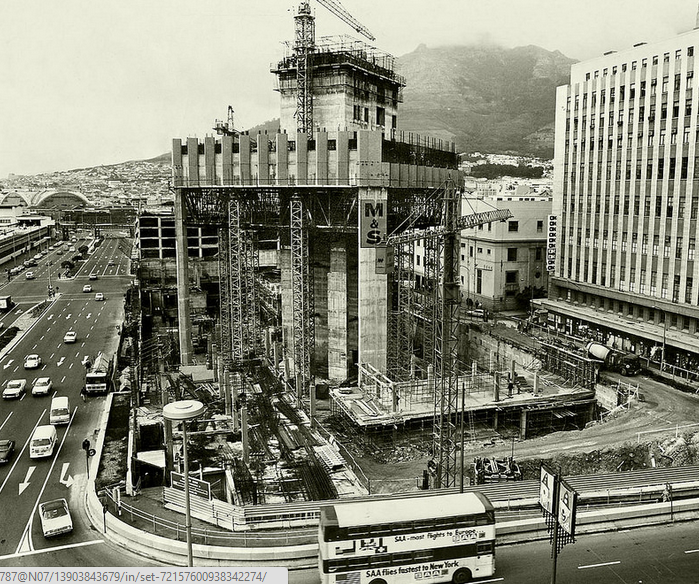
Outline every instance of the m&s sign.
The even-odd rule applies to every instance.
[[[382,242],[386,235],[387,226],[386,205],[386,201],[367,200],[361,201],[360,230],[360,247],[366,248],[370,247],[374,247]]]

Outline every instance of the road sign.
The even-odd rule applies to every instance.
[[[197,479],[189,475],[189,484],[190,494],[196,496],[210,500],[211,498],[211,486],[209,482]],[[184,482],[184,475],[181,473],[171,472],[171,486],[176,489],[183,491],[185,487]]]

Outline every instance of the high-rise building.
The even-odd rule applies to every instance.
[[[554,205],[557,232],[555,270],[551,273],[549,299],[540,304],[549,311],[548,323],[569,333],[593,336],[610,345],[648,357],[666,367],[696,368],[699,361],[699,261],[695,261],[699,204],[699,123],[698,77],[695,73],[695,52],[699,47],[699,30],[694,30],[654,44],[640,43],[625,51],[611,51],[600,57],[572,65],[570,85],[558,88],[555,139]]]

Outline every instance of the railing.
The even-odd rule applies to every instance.
[[[227,532],[220,529],[212,529],[192,527],[192,543],[216,546],[253,548],[304,545],[317,542],[317,529],[295,530],[281,530],[269,534],[257,532]],[[107,502],[108,510],[122,521],[141,530],[168,538],[180,541],[186,541],[186,528],[183,515],[183,522],[173,521],[138,508],[136,504],[132,505],[127,503],[122,499],[117,501],[110,490],[100,492],[102,502]]]

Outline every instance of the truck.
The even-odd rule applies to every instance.
[[[11,296],[7,295],[8,296],[0,296],[0,312],[6,312],[10,310],[11,310],[15,303],[11,300]]]
[[[112,371],[113,365],[111,357],[105,354],[100,352],[97,356],[93,363],[86,362],[85,386],[84,387],[85,394],[104,394],[110,391],[112,380]]]
[[[641,372],[642,368],[641,359],[636,355],[617,350],[596,342],[589,342],[586,346],[586,351],[589,357],[601,361],[605,369],[629,376],[635,375]]]

